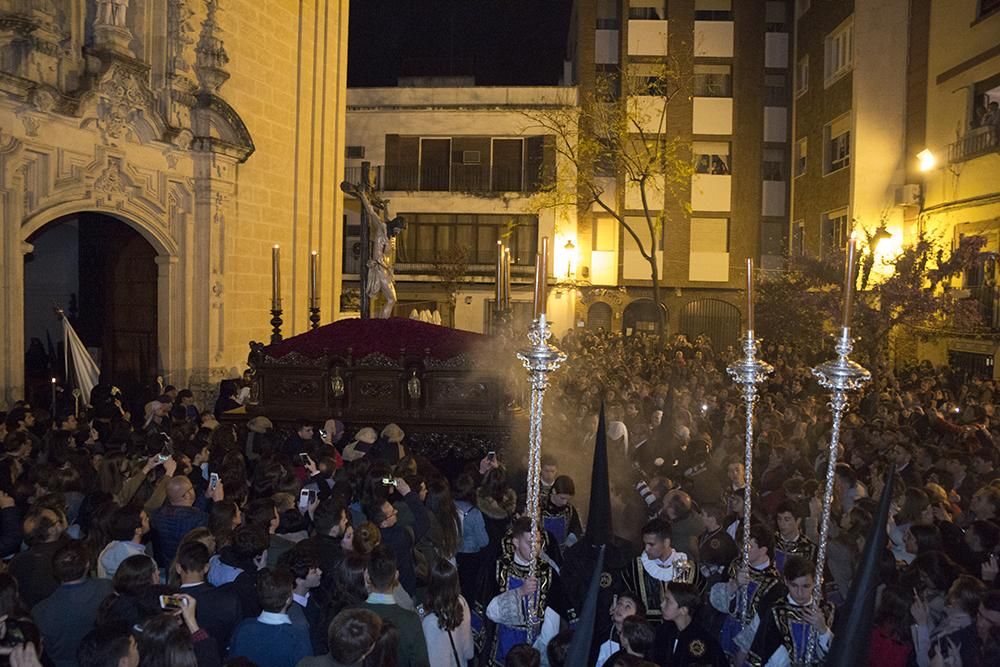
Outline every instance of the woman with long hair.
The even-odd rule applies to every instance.
[[[461,589],[464,595],[471,598],[475,593],[475,588],[483,551],[489,544],[489,537],[486,530],[483,514],[477,506],[476,485],[471,475],[464,473],[456,477],[453,491],[456,508],[461,516],[462,538],[456,557],[460,580]]]
[[[461,543],[461,529],[458,511],[454,502],[448,482],[442,478],[437,478],[430,483],[426,500],[426,504],[431,516],[431,527],[427,534],[427,538],[431,543],[438,556],[455,563],[455,556]]]
[[[458,570],[449,560],[439,557],[431,567],[427,597],[422,610],[422,623],[430,664],[445,667],[465,667],[474,656],[475,649],[472,637],[471,617],[468,605],[460,591]]]
[[[907,564],[912,563],[915,555],[908,552],[905,545],[905,537],[911,525],[931,525],[933,521],[933,515],[928,494],[921,488],[907,488],[904,493],[900,510],[894,517],[895,528],[891,531],[889,537],[891,541],[893,553],[897,560]]]
[[[213,503],[209,517],[208,528],[215,539],[216,551],[231,544],[233,531],[242,524],[243,518],[239,505],[230,499],[227,499]],[[227,495],[229,490],[226,486]]]
[[[104,600],[98,612],[96,625],[119,622],[132,626],[144,622],[162,611],[159,602],[159,594],[168,592],[167,587],[159,585],[159,573],[155,561],[149,556],[138,554],[125,559],[119,566],[113,579],[113,593]]]
[[[491,545],[497,545],[506,533],[516,509],[517,503],[517,493],[508,485],[506,473],[502,467],[490,468],[483,476],[482,483],[476,493],[477,505],[483,515],[488,536]]]
[[[909,608],[912,601],[912,594],[899,587],[887,587],[882,591],[874,619],[870,638],[867,664],[883,667],[905,667],[912,651],[909,625],[910,621]]]
[[[140,658],[139,667],[197,667],[201,665],[218,664],[218,646],[216,640],[200,630],[195,617],[197,601],[189,596],[183,596],[187,603],[180,614],[160,614],[149,619],[141,627],[141,632],[137,633],[137,641]]]

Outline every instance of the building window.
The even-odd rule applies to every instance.
[[[786,32],[786,3],[781,1],[774,1],[768,0],[765,6],[765,20],[767,32]]]
[[[764,76],[765,92],[765,97],[764,102],[765,106],[770,106],[775,107],[788,105],[786,76],[782,74],[768,74]]]
[[[807,162],[808,142],[808,138],[802,138],[796,142],[794,159],[795,177],[803,176],[807,170]]]
[[[809,56],[805,56],[798,61],[795,72],[795,93],[798,97],[808,91],[809,85]]]
[[[982,18],[996,11],[1000,10],[1000,0],[979,0],[979,8],[977,18]]]
[[[849,166],[851,149],[850,114],[846,114],[824,127],[824,174],[829,174]]]
[[[635,20],[666,20],[667,16],[666,0],[630,0],[629,5],[629,18]]]
[[[669,73],[664,65],[652,63],[629,63],[628,67],[629,87],[629,93],[637,95],[665,96],[669,94],[668,85]]]
[[[696,0],[695,5],[695,21],[732,21],[732,5],[731,0]]]
[[[822,242],[821,253],[826,254],[833,251],[839,251],[846,247],[850,232],[848,212],[847,208],[844,208],[824,213],[822,217],[821,233]]]
[[[791,243],[791,254],[794,256],[803,256],[805,249],[805,225],[804,221],[800,220],[793,223]]]
[[[555,172],[555,153],[552,141],[543,135],[513,138],[481,136],[460,136],[443,138],[386,135],[385,165],[382,171],[385,190],[473,192],[480,193],[517,191],[534,192],[553,180]]]
[[[825,85],[828,86],[847,73],[853,66],[853,19],[851,17],[825,38],[825,51],[824,73]]]
[[[697,97],[732,97],[732,85],[731,66],[727,65],[707,64],[694,64],[693,95]]]
[[[977,82],[973,87],[972,103],[969,120],[970,129],[987,126],[995,126],[1000,125],[1000,74],[983,81]]]
[[[726,142],[696,142],[692,142],[692,152],[694,157],[695,173],[717,175],[730,175],[730,144]]]
[[[457,247],[465,248],[469,265],[490,265],[496,262],[497,241],[505,237],[511,249],[511,261],[514,266],[532,266],[537,252],[537,217],[530,215],[517,215],[402,213],[407,222],[406,228],[397,238],[397,261],[402,264],[431,264],[438,260],[442,253]]]
[[[730,239],[729,218],[696,218],[692,217],[690,221],[689,280],[694,281],[723,282],[729,280],[729,261]]]
[[[764,181],[786,181],[786,165],[785,150],[774,148],[765,148],[763,152],[763,162],[762,169]]]
[[[612,252],[615,250],[618,231],[618,223],[614,218],[607,216],[596,216],[592,228],[592,250],[603,252]]]

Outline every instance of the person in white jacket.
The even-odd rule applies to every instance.
[[[436,667],[466,667],[474,655],[475,649],[472,636],[470,609],[460,590],[458,570],[449,560],[438,558],[430,568],[430,577],[425,604],[419,608],[430,664]]]

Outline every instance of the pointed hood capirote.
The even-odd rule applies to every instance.
[[[886,471],[886,478],[877,513],[866,538],[865,547],[844,608],[845,613],[839,614],[834,630],[834,640],[827,663],[828,667],[847,667],[862,664],[867,656],[875,604],[876,590],[881,583],[881,560],[884,554],[888,537],[887,526],[892,498],[895,473],[895,463]]]
[[[604,545],[609,543],[613,534],[611,523],[611,506],[609,480],[605,411],[603,402],[600,409],[598,427],[596,436],[592,467],[591,490],[585,535],[592,545]]]

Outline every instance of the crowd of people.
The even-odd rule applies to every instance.
[[[98,386],[85,414],[47,413],[21,402],[2,416],[0,478],[0,649],[16,667],[214,667],[218,665],[273,667],[532,665],[787,665],[823,661],[836,641],[836,619],[849,594],[888,471],[894,471],[888,547],[882,557],[874,622],[864,632],[868,663],[883,667],[1000,665],[1000,593],[997,589],[1000,483],[996,470],[1000,412],[994,412],[994,381],[962,378],[928,363],[880,376],[858,397],[842,430],[823,600],[814,600],[815,562],[830,426],[826,397],[811,378],[808,359],[785,346],[767,345],[760,353],[776,370],[760,388],[753,484],[745,485],[743,399],[724,371],[736,353],[678,337],[664,347],[656,338],[579,331],[558,342],[569,356],[547,395],[539,534],[527,513],[524,459],[516,445],[464,464],[444,466],[411,450],[404,428],[303,421],[279,430],[265,416],[237,422],[223,413],[238,404],[238,387],[229,382],[214,411],[196,408],[191,392],[168,387],[134,416],[113,388]],[[604,544],[594,631],[574,637],[600,546]],[[602,408],[606,419],[607,477],[589,477]],[[744,522],[749,523],[749,568],[741,568]],[[744,499],[749,492],[754,512],[744,517]],[[583,643],[586,661],[570,657]]]

